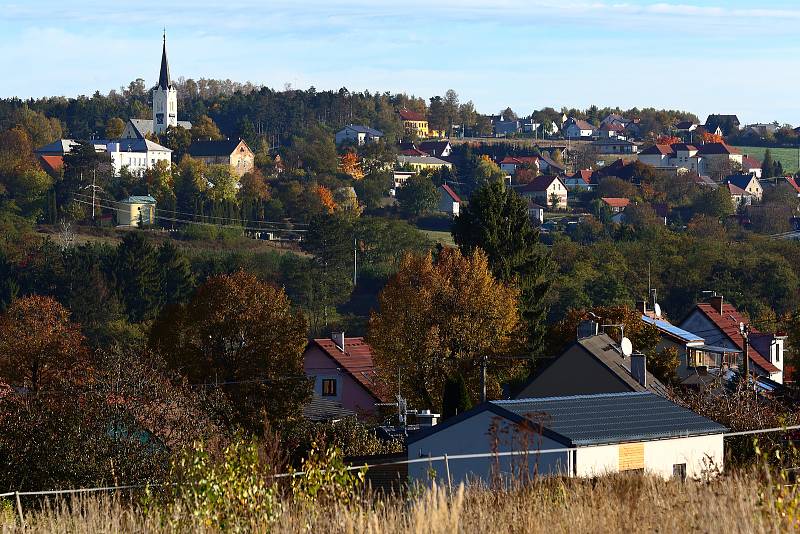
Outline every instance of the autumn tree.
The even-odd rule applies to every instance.
[[[190,132],[193,140],[220,140],[224,138],[218,127],[210,117],[206,115],[201,115],[192,125]]]
[[[396,384],[399,369],[401,394],[415,407],[441,409],[444,384],[447,378],[462,373],[473,400],[478,398],[480,381],[479,360],[488,356],[487,392],[496,399],[501,393],[500,383],[519,372],[520,363],[502,357],[518,354],[522,348],[524,337],[517,304],[519,291],[496,280],[491,274],[486,256],[480,249],[465,257],[458,250],[443,249],[435,261],[431,256],[407,255],[402,261],[398,270],[379,295],[379,308],[370,318],[368,340],[374,351],[376,367],[386,383]]]
[[[656,139],[656,145],[669,145],[678,144],[683,142],[679,137],[667,135],[663,135]]]
[[[108,139],[117,139],[121,138],[124,132],[125,127],[125,123],[121,118],[117,117],[112,117],[106,122],[105,129],[105,137]]]
[[[358,156],[353,152],[347,152],[340,158],[341,162],[340,165],[342,172],[350,176],[356,180],[360,180],[364,178],[364,173],[361,167]]]
[[[539,241],[539,234],[531,224],[526,201],[513,190],[500,183],[485,185],[475,192],[454,222],[452,232],[454,240],[464,254],[470,255],[480,248],[487,256],[489,265],[495,277],[504,282],[517,285],[521,292],[519,300],[520,313],[527,326],[528,353],[532,358],[542,353],[548,308],[546,297],[551,285],[553,268],[546,249]]]
[[[153,328],[151,344],[168,358],[168,363],[187,377],[190,382],[219,388],[230,400],[235,410],[234,421],[254,433],[262,430],[265,419],[277,424],[299,417],[301,407],[310,397],[311,387],[303,371],[303,353],[306,343],[306,322],[301,313],[295,311],[283,290],[260,280],[254,275],[240,271],[233,274],[210,277],[198,290],[187,304],[167,309],[159,318]]]
[[[431,179],[429,177],[421,175],[416,175],[408,178],[404,184],[396,191],[396,197],[399,204],[401,212],[408,217],[413,218],[418,217],[434,209],[438,202],[439,194]]]
[[[702,132],[701,136],[701,140],[703,144],[724,143],[725,141],[723,136],[708,132]]]
[[[51,297],[34,295],[14,300],[0,319],[0,378],[11,385],[29,388],[33,393],[61,384],[65,381],[87,375],[87,353],[79,326],[71,322],[68,310]]]
[[[265,177],[261,169],[257,167],[251,171],[243,175],[239,181],[240,185],[239,196],[243,199],[254,201],[261,201],[270,199],[270,191]]]

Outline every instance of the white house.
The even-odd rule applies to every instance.
[[[536,398],[487,402],[432,427],[410,435],[407,442],[408,460],[460,455],[488,453],[486,457],[448,461],[449,473],[453,484],[469,481],[514,480],[533,475],[547,476],[590,477],[626,471],[646,472],[664,478],[699,479],[712,468],[722,469],[724,464],[723,434],[726,428],[658,395],[647,391]],[[409,478],[425,483],[430,481],[432,472],[440,481],[446,477],[446,467],[441,460],[408,464]],[[515,456],[498,456],[493,453],[520,453]]]
[[[362,147],[365,143],[377,142],[384,136],[383,132],[366,126],[358,125],[347,125],[335,134],[335,142],[337,146],[346,143],[352,143]]]
[[[105,142],[105,150],[111,157],[115,173],[119,173],[123,167],[127,167],[132,174],[143,175],[146,170],[152,168],[160,161],[171,163],[172,150],[147,139],[121,139]]]
[[[595,127],[586,121],[585,120],[570,118],[562,128],[562,135],[566,138],[574,138],[593,137],[596,131]]]
[[[460,198],[451,187],[446,184],[439,187],[440,198],[438,208],[438,210],[454,217],[458,216],[461,200]]]
[[[537,177],[529,183],[516,189],[518,194],[526,198],[530,198],[543,205],[556,209],[566,208],[568,197],[567,188],[560,178],[554,175],[544,175]]]

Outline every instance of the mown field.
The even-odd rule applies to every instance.
[[[774,159],[780,161],[785,171],[791,173],[795,173],[799,171],[798,162],[799,149],[791,148],[770,148],[770,150]],[[767,147],[734,146],[741,152],[759,161],[762,161]]]

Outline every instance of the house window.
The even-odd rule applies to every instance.
[[[322,396],[337,396],[337,379],[322,379]]]
[[[681,463],[677,464],[673,464],[673,478],[682,481],[686,481],[686,463]]]

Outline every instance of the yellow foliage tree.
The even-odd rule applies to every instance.
[[[376,366],[385,383],[395,385],[400,370],[402,395],[416,408],[441,409],[443,386],[448,377],[461,373],[473,399],[478,399],[480,383],[479,358],[488,357],[487,390],[490,397],[499,397],[501,380],[514,376],[523,366],[521,361],[496,358],[517,354],[523,346],[524,338],[517,305],[518,289],[501,284],[491,275],[485,253],[479,249],[471,256],[464,256],[456,249],[444,249],[435,262],[431,256],[405,255],[399,268],[379,296],[379,311],[373,313],[370,320],[368,340],[374,352]]]
[[[354,152],[348,152],[341,157],[340,169],[345,173],[349,175],[355,180],[359,180],[363,179],[364,175],[359,158]]]

